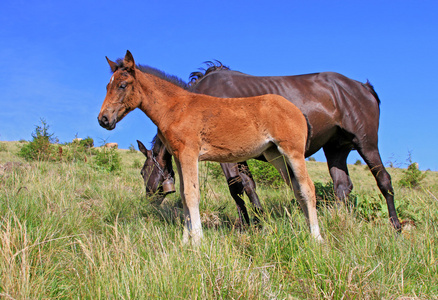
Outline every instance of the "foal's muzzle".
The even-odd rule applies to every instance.
[[[108,130],[111,130],[115,128],[116,120],[114,119],[111,123],[109,120],[107,116],[105,115],[101,116],[103,117],[98,117],[98,121],[101,127],[102,127]]]

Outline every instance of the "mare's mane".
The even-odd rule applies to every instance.
[[[151,142],[151,148],[153,151],[156,145],[157,141],[160,141],[157,134],[153,137],[153,138]]]
[[[199,71],[192,72],[189,77],[190,82],[189,80],[188,86],[191,88],[195,86],[201,79],[210,73],[216,71],[225,70],[229,70],[231,69],[227,66],[223,65],[220,61],[216,60],[214,62],[212,61],[207,61],[203,63],[207,65],[207,69],[203,68],[200,68]]]

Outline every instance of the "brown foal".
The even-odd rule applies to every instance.
[[[217,98],[200,94],[191,93],[176,85],[150,74],[144,73],[137,69],[132,55],[128,50],[124,59],[118,64],[107,59],[113,73],[107,88],[107,93],[97,120],[101,126],[111,131],[132,109],[139,108],[151,119],[158,128],[158,135],[170,153],[174,156],[180,178],[180,191],[184,209],[185,225],[183,242],[188,242],[190,237],[193,244],[199,244],[202,234],[199,204],[200,199],[198,177],[198,161],[235,162],[242,161],[262,155],[279,170],[287,184],[292,188],[309,223],[311,235],[318,240],[322,240],[317,218],[315,192],[313,183],[308,174],[305,162],[305,154],[309,131],[307,120],[300,110],[293,104],[281,96],[271,94],[246,98]]]

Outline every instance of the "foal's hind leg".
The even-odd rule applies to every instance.
[[[321,236],[317,218],[316,203],[315,191],[313,183],[308,174],[305,162],[304,154],[299,153],[295,154],[292,152],[283,152],[286,158],[283,158],[279,152],[275,150],[269,150],[264,153],[267,160],[276,167],[288,185],[293,189],[295,196],[299,203],[305,215],[309,225],[312,236],[317,240],[322,241],[322,237]]]
[[[316,200],[314,184],[308,174],[307,167],[306,167],[304,155],[298,154],[293,154],[290,156],[285,153],[286,159],[288,160],[288,164],[291,166],[294,176],[292,179],[292,184],[293,182],[295,196],[303,202],[305,207],[304,211],[307,215],[309,223],[311,233],[317,240],[321,241],[323,240],[320,233],[320,229],[318,223],[316,205]]]

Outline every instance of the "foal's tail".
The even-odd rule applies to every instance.
[[[307,152],[309,150],[311,137],[312,135],[312,128],[307,115],[305,114],[304,113],[305,120],[306,118],[307,126],[307,138],[305,150]]]

